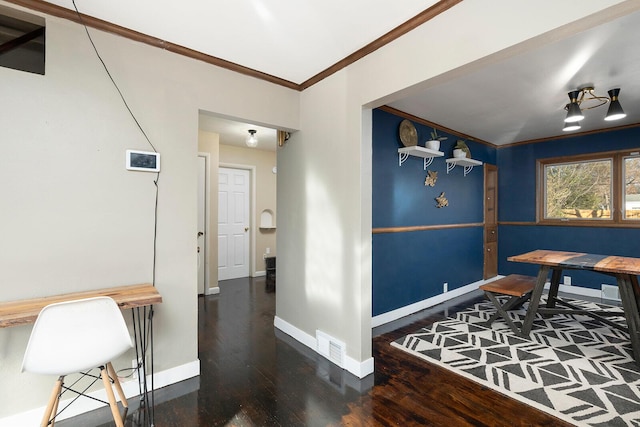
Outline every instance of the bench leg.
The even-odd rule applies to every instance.
[[[491,317],[488,321],[483,324],[488,327],[499,317],[502,317],[513,332],[517,335],[521,335],[521,331],[510,318],[507,312],[508,311],[520,306],[529,299],[530,293],[520,297],[512,297],[502,306],[493,292],[485,292],[486,295],[496,308],[497,311]]]

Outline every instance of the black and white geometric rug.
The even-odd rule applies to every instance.
[[[392,345],[420,358],[445,368],[578,426],[640,426],[640,370],[634,362],[628,334],[582,315],[557,315],[545,319],[540,316],[536,319],[529,340],[516,336],[502,320],[496,320],[490,328],[481,326],[495,311],[491,303],[487,301],[457,313],[456,317],[435,323],[431,326],[397,340]],[[570,299],[572,304],[587,308],[615,310],[612,306]],[[511,311],[510,315],[519,326],[525,315],[526,304],[523,309]],[[624,318],[620,318],[621,324],[625,325]]]

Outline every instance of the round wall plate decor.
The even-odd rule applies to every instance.
[[[417,146],[417,131],[414,125],[410,121],[405,119],[401,123],[399,127],[399,135],[401,141],[405,147],[413,146]]]

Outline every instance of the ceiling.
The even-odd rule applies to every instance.
[[[640,11],[537,48],[523,52],[475,71],[389,104],[392,107],[478,139],[498,145],[541,139],[568,134],[562,130],[566,113],[564,107],[570,101],[567,92],[587,86],[593,86],[597,96],[607,96],[608,89],[621,88],[619,99],[628,117],[612,122],[603,121],[608,105],[584,111],[581,132],[640,123],[640,47]]]
[[[538,43],[535,48],[523,48],[499,61],[461,73],[390,103],[391,107],[480,141],[501,145],[561,136],[568,91],[588,85],[595,86],[597,95],[606,95],[608,89],[621,87],[620,101],[628,116],[621,121],[605,122],[606,106],[586,111],[580,132],[640,123],[640,49],[636,46],[640,37],[640,12],[636,12],[569,36],[559,31],[551,43]],[[297,84],[303,83],[436,4],[438,0],[405,0],[398,2],[383,0],[324,0],[320,2],[302,2],[294,0],[249,0],[217,1],[119,0],[101,1],[75,0],[81,13],[228,61]],[[261,149],[275,149],[275,131],[208,115],[200,115],[201,129],[221,133],[221,143],[243,144],[249,128],[258,129]],[[49,0],[52,4],[72,10],[71,0]],[[468,3],[463,1],[452,8],[466,8]],[[500,13],[491,9],[490,2],[486,13]],[[438,18],[448,17],[446,9]],[[461,23],[451,22],[452,29]]]
[[[270,151],[275,151],[277,146],[277,137],[275,129],[229,119],[221,117],[205,112],[201,112],[199,118],[199,129],[205,131],[219,134],[219,141],[221,144],[242,147],[246,147],[246,140],[249,134],[250,129],[256,131],[255,135],[258,139],[258,149]]]

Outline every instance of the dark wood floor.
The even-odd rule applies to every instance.
[[[276,294],[265,291],[264,278],[231,280],[220,283],[221,294],[199,298],[199,354],[202,376],[156,391],[155,426],[417,426],[570,426],[563,421],[409,355],[388,345],[391,341],[441,319],[472,303],[468,298],[411,316],[409,325],[406,319],[374,330],[373,350],[375,362],[375,373],[362,380],[343,371],[273,327]],[[108,426],[109,412],[101,410],[58,423],[60,427],[85,426]],[[136,426],[136,410],[127,417],[127,426]]]

